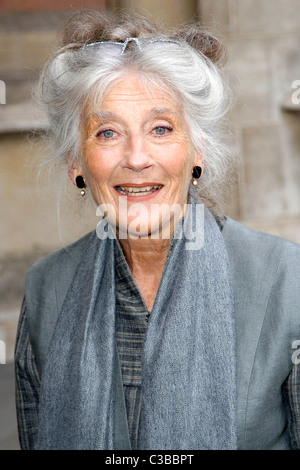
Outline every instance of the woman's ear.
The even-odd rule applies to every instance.
[[[68,175],[71,180],[76,187],[76,178],[80,173],[76,167],[70,167],[68,171]]]
[[[203,169],[205,162],[206,144],[206,140],[204,136],[202,136],[201,143],[202,143],[201,148],[197,150],[195,148],[195,157],[194,164],[196,167],[196,165],[201,167],[203,171]]]
[[[204,156],[198,152],[195,151],[194,161],[193,166],[200,166],[203,170],[204,164]]]
[[[76,178],[78,175],[82,175],[82,170],[80,166],[76,162],[72,163],[71,162],[71,157],[67,157],[68,173],[68,175],[71,180],[76,187]]]

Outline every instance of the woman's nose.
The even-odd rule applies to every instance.
[[[148,151],[147,152],[147,147],[143,137],[134,135],[130,138],[127,146],[125,154],[124,163],[125,167],[129,168],[135,171],[140,171],[151,166],[153,162],[151,157]]]

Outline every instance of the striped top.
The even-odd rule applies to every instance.
[[[144,338],[147,328],[147,324],[150,313],[148,311],[143,299],[131,273],[119,242],[115,242],[116,278],[116,340],[122,374],[124,392],[128,423],[129,435],[131,443],[132,449],[137,449],[138,428],[141,402],[142,358],[142,351]]]

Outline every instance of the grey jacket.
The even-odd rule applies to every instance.
[[[238,424],[238,449],[291,449],[287,427],[288,420],[292,413],[289,406],[284,402],[283,397],[287,397],[287,380],[293,367],[292,356],[295,351],[292,347],[293,342],[300,339],[300,245],[295,244],[248,228],[228,218],[222,230],[229,257],[232,272],[235,301],[237,340],[237,402]],[[52,332],[68,289],[90,235],[90,233],[75,243],[50,255],[32,267],[27,274],[25,291],[28,328],[40,375],[42,373]],[[116,376],[116,403],[120,416],[118,432],[120,445],[119,449],[127,447],[128,437],[120,371]],[[294,432],[299,433],[300,423],[294,427]]]

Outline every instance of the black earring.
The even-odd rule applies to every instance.
[[[192,177],[194,178],[192,182],[193,185],[196,186],[197,186],[197,178],[198,180],[201,176],[202,172],[202,168],[199,166],[194,166],[192,172]]]
[[[82,175],[78,175],[75,180],[76,182],[77,187],[82,190],[80,192],[81,196],[84,196],[85,194],[86,182],[83,176]]]

